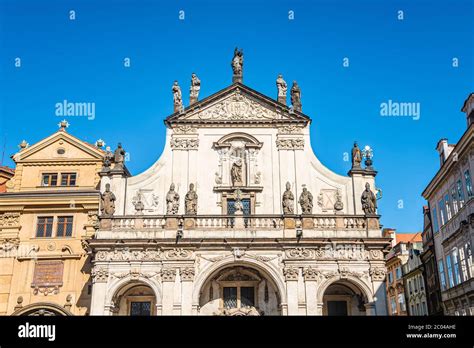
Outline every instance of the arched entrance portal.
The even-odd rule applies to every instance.
[[[39,303],[34,303],[19,309],[15,311],[12,315],[25,316],[67,316],[74,315],[70,311],[56,304],[52,303],[41,302]]]
[[[240,266],[229,266],[219,270],[206,280],[201,290],[199,300],[200,314],[205,315],[281,315],[280,302],[280,296],[275,285],[271,279],[254,268],[238,265]]]
[[[153,289],[148,285],[141,283],[132,283],[124,286],[116,293],[113,299],[114,306],[113,311],[113,315],[134,316],[147,316],[156,315],[156,298]]]
[[[356,316],[367,315],[365,306],[367,302],[367,298],[363,291],[356,285],[350,281],[346,280],[338,280],[327,287],[324,293],[323,300],[323,315],[334,316]]]

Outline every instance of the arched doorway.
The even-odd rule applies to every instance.
[[[152,288],[146,284],[133,282],[120,288],[114,296],[112,300],[114,307],[112,310],[113,315],[130,316],[149,316],[156,315],[156,297]]]
[[[199,300],[200,315],[239,315],[243,316],[260,315],[281,315],[281,310],[280,305],[281,301],[276,286],[270,278],[258,270],[248,266],[238,265],[240,266],[228,266],[221,269],[216,272],[208,278],[201,289]]]
[[[33,303],[15,311],[12,315],[19,316],[65,316],[74,315],[70,311],[54,303],[41,302],[39,303]]]
[[[332,316],[356,316],[367,315],[366,305],[368,301],[366,294],[355,284],[349,280],[342,279],[330,284],[325,290],[323,298],[323,315]]]

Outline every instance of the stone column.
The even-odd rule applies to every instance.
[[[287,311],[288,315],[298,315],[298,281],[299,269],[295,267],[286,267],[283,271],[285,278],[287,289]]]
[[[366,316],[372,316],[376,315],[375,307],[375,303],[374,302],[370,302],[365,304],[364,305],[366,309]]]
[[[105,311],[107,290],[107,283],[109,274],[107,269],[103,267],[95,267],[92,271],[92,280],[93,282],[92,289],[91,308],[90,315],[110,315],[110,311]]]
[[[320,315],[317,300],[317,272],[310,267],[305,269],[304,270],[303,275],[304,275],[306,295],[306,315]]]
[[[180,270],[181,282],[181,289],[182,293],[181,300],[181,315],[189,315],[193,314],[192,301],[193,283],[195,272],[194,267],[189,267],[187,268],[183,268]]]
[[[162,302],[162,315],[173,315],[174,293],[174,285],[176,277],[176,268],[164,268],[162,271],[162,282],[163,286],[162,293],[163,291],[162,297],[163,295]]]

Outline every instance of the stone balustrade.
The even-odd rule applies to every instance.
[[[143,215],[116,216],[109,218],[101,218],[101,229],[126,231],[127,230],[174,230],[181,228],[184,230],[225,230],[234,229],[265,230],[294,229],[301,228],[304,230],[354,230],[379,229],[379,216],[349,215],[278,215],[274,215],[252,215],[246,216],[224,215],[199,215],[195,216],[177,215],[163,215],[159,216]]]

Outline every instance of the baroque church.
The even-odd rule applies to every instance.
[[[231,85],[203,99],[199,99],[200,79],[192,74],[189,105],[185,107],[180,87],[176,81],[173,86],[174,113],[165,118],[166,142],[162,156],[144,173],[132,176],[125,166],[125,151],[120,144],[114,153],[107,152],[100,173],[100,209],[98,230],[84,243],[93,263],[90,315],[387,315],[384,289],[385,269],[384,257],[390,240],[383,237],[378,215],[375,179],[377,172],[373,169],[370,149],[361,151],[355,143],[352,152],[352,167],[347,176],[334,173],[323,165],[312,151],[310,137],[310,117],[303,113],[300,87],[295,81],[289,91],[282,75],[277,76],[277,99],[262,94],[243,83],[243,51],[236,49],[231,64],[233,75]],[[287,105],[287,90],[290,95],[291,105]]]

